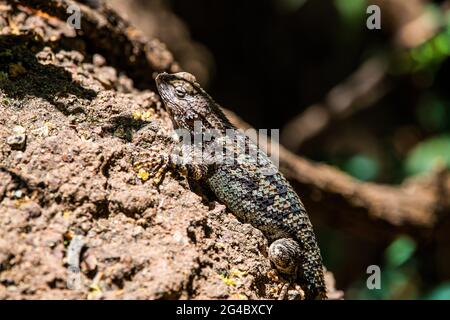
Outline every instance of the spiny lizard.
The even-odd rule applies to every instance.
[[[307,213],[301,201],[289,183],[265,153],[259,149],[257,145],[232,125],[220,109],[219,105],[204,91],[196,81],[194,75],[184,72],[174,74],[160,73],[156,78],[157,88],[176,129],[183,129],[191,138],[199,132],[197,125],[201,124],[200,134],[202,139],[196,144],[183,144],[180,154],[185,158],[183,162],[176,153],[138,163],[139,168],[152,167],[157,180],[170,167],[184,172],[189,178],[203,182],[212,190],[219,200],[223,203],[241,220],[261,230],[271,244],[268,252],[269,258],[278,270],[290,279],[280,293],[281,299],[285,297],[289,284],[297,279],[305,292],[305,299],[326,299],[326,289],[324,281],[324,271],[320,251]],[[228,157],[219,158],[217,149]],[[214,133],[206,139],[205,134],[208,130]]]

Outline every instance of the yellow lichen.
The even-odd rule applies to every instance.
[[[225,244],[221,242],[218,242],[215,244],[216,248],[221,249],[225,248]]]
[[[87,295],[87,299],[89,300],[96,299],[100,298],[102,294],[102,290],[100,286],[100,282],[103,277],[103,273],[102,272],[98,272],[100,273],[97,273],[92,282],[89,286],[89,292]]]
[[[142,112],[138,110],[133,111],[132,115],[135,120],[139,120],[146,121],[146,122],[151,121],[151,120],[155,114],[155,110],[153,109],[149,109],[149,110]]]
[[[90,300],[99,299],[102,294],[102,292],[100,286],[97,284],[92,284],[89,289],[90,291],[87,296],[87,299]]]
[[[150,121],[152,117],[153,117],[155,113],[154,109],[149,109],[149,110],[144,112],[141,117],[142,120],[145,121]]]
[[[141,168],[142,169],[139,169],[137,176],[143,181],[147,181],[149,179],[150,175],[147,171]]]
[[[243,276],[247,275],[247,272],[239,270],[240,269],[233,269],[230,273],[231,276],[234,277],[242,278]]]
[[[226,277],[222,275],[219,275],[219,277],[226,285],[231,286],[236,286],[236,281],[233,279]]]
[[[134,110],[132,114],[133,118],[133,119],[138,120],[140,120],[142,115],[142,113],[140,111],[136,110],[135,112]]]
[[[69,219],[71,212],[68,210],[64,210],[63,213],[63,218],[65,219]]]

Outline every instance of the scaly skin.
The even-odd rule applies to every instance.
[[[182,152],[183,156],[190,154],[189,162],[181,164],[174,155],[165,158],[171,166],[183,171],[191,178],[204,182],[227,207],[240,219],[261,230],[271,244],[269,250],[269,257],[279,271],[293,279],[299,280],[307,299],[326,299],[326,292],[321,255],[308,215],[301,201],[289,183],[267,156],[249,139],[234,128],[211,97],[197,84],[193,75],[184,72],[175,74],[160,73],[156,78],[157,88],[176,128],[185,130],[193,135],[195,131],[194,122],[199,121],[202,126],[202,133],[209,129],[217,133],[216,137],[202,142],[200,146],[184,146]],[[218,145],[224,146],[234,161],[218,161],[210,163],[204,162],[205,158],[197,158],[193,156],[202,150],[213,157]],[[233,128],[237,136],[231,137],[225,132]]]

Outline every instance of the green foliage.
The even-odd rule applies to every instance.
[[[385,254],[386,265],[390,267],[396,268],[402,265],[411,258],[416,249],[416,245],[414,241],[410,238],[406,236],[401,236],[391,243],[386,249]]]
[[[413,259],[413,255],[416,250],[416,243],[409,236],[400,236],[387,247],[385,251],[385,263],[382,269],[383,273],[382,283],[383,293],[382,295],[383,299],[401,299],[399,298],[413,299],[417,298],[418,294],[417,271],[417,267]]]
[[[432,15],[434,20],[438,22],[438,25],[441,25],[443,30],[433,37],[419,46],[408,50],[403,51],[399,54],[395,55],[394,59],[393,68],[393,73],[415,73],[420,71],[429,70],[436,71],[443,61],[450,57],[450,19],[445,19],[440,10],[436,9],[434,5],[430,5],[428,10]]]
[[[408,155],[405,164],[406,173],[409,175],[414,175],[427,172],[439,165],[450,167],[450,134],[444,134],[424,141],[418,144]]]
[[[365,279],[362,279],[356,283],[353,284],[351,289],[347,290],[347,297],[350,299],[379,300],[402,299],[416,299],[419,294],[417,278],[417,272],[416,268],[403,267],[395,268],[387,266],[381,266],[381,289],[368,289],[366,285]]]
[[[344,21],[350,24],[359,23],[366,14],[367,2],[366,0],[334,0],[335,7]]]
[[[352,157],[347,160],[344,166],[344,170],[348,173],[357,178],[361,180],[366,181],[375,179],[379,171],[379,167],[377,162],[373,159],[365,155],[356,155]]]
[[[8,79],[8,74],[5,72],[0,71],[0,82],[5,81],[9,80]]]
[[[345,244],[342,238],[336,230],[329,228],[325,226],[321,226],[321,227],[318,231],[318,239],[320,239],[321,248],[323,248],[323,254],[324,262],[330,269],[337,268],[345,262],[343,257],[342,252],[345,252]]]
[[[426,68],[432,65],[440,64],[444,60],[450,55],[450,51],[447,49],[450,45],[450,38],[448,33],[444,32],[431,39],[431,40],[424,43],[423,45],[413,49],[410,52],[410,56],[413,62],[414,70],[420,70]]]
[[[434,289],[426,298],[426,299],[433,300],[449,300],[450,298],[450,283],[444,283]]]
[[[418,121],[424,129],[430,132],[434,132],[445,129],[450,123],[450,107],[449,102],[433,94],[427,94],[421,100],[418,105],[416,112]]]
[[[381,272],[381,289],[368,289],[366,284],[367,276],[362,276],[359,280],[352,284],[351,288],[347,291],[349,299],[380,299],[384,300],[393,299],[416,299],[419,295],[419,284],[420,278],[417,269],[416,261],[413,256],[416,249],[416,244],[409,236],[401,236],[394,240],[385,250],[385,262],[380,266]]]

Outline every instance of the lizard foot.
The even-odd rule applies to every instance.
[[[157,155],[142,161],[138,161],[134,162],[134,168],[138,171],[138,175],[140,176],[142,180],[146,180],[150,177],[152,177],[153,185],[159,185],[164,175],[169,169],[171,165],[171,160],[169,156],[165,154],[155,154]]]
[[[278,284],[276,287],[271,289],[272,293],[276,296],[278,300],[301,300],[304,296],[304,292],[298,284],[292,285],[296,282],[294,277],[285,278],[287,277],[285,275],[281,275],[279,271],[275,268],[270,270],[267,275],[269,279]]]

